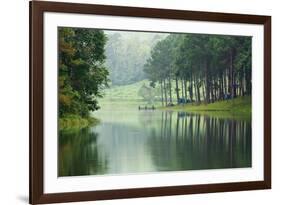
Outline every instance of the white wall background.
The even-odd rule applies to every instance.
[[[28,203],[28,71],[28,1],[24,0],[6,0],[1,2],[0,11],[1,18],[0,19],[1,26],[0,39],[0,67],[1,71],[0,78],[0,136],[2,140],[0,144],[0,160],[1,164],[0,173],[0,204],[15,205]],[[281,184],[281,164],[280,160],[281,154],[281,139],[279,127],[279,120],[281,97],[281,87],[280,83],[281,67],[279,59],[281,42],[281,8],[279,1],[273,0],[152,0],[73,0],[73,2],[83,2],[100,4],[163,8],[193,10],[244,13],[271,15],[273,25],[272,60],[273,116],[272,132],[273,144],[273,189],[264,191],[251,191],[227,193],[201,194],[196,195],[178,196],[115,200],[107,201],[76,203],[70,204],[126,205],[133,204],[138,205],[175,204],[179,205],[188,204],[229,205],[249,203],[257,205],[262,204],[280,204]]]

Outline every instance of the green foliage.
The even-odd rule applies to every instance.
[[[162,100],[167,105],[173,102],[172,90],[176,90],[177,102],[183,99],[191,101],[210,103],[227,98],[235,98],[238,96],[251,95],[251,37],[241,36],[229,36],[202,34],[171,34],[164,39],[158,42],[153,48],[151,52],[151,57],[147,60],[144,71],[154,87],[156,83],[161,84]],[[174,88],[172,82],[174,79],[176,82]]]
[[[86,124],[85,119],[88,119],[90,110],[91,111],[97,110],[99,108],[97,98],[101,96],[101,90],[107,86],[108,76],[108,72],[104,65],[105,56],[104,49],[106,41],[106,37],[103,31],[91,29],[75,28],[67,28],[61,27],[59,30],[59,117],[62,119],[61,124],[63,128],[65,124],[73,127],[77,124]],[[77,116],[74,118],[69,116]],[[76,117],[78,116],[82,119]]]

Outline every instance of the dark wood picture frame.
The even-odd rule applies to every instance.
[[[174,10],[111,6],[85,4],[29,1],[30,9],[30,108],[30,191],[30,204],[84,201],[127,198],[190,194],[218,192],[235,191],[263,189],[271,189],[271,16],[246,15],[206,12]],[[43,73],[43,16],[44,12],[76,13],[81,14],[92,14],[116,16],[141,17],[203,21],[236,23],[255,24],[263,25],[264,29],[264,135],[264,180],[260,181],[255,181],[231,183],[226,183],[179,186],[159,187],[96,191],[46,194],[43,191],[43,128],[43,99],[44,95],[43,88],[43,84],[44,78]]]

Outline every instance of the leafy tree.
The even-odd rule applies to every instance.
[[[59,103],[59,111],[60,117],[70,114],[74,114],[83,117],[88,117],[90,111],[94,111],[99,108],[97,98],[101,96],[101,89],[107,86],[108,76],[108,72],[104,65],[105,57],[105,51],[104,49],[106,41],[106,37],[103,31],[93,29],[75,28],[67,28],[61,27],[59,30]]]
[[[202,34],[171,34],[164,39],[158,42],[153,48],[151,52],[151,56],[146,62],[144,71],[151,82],[153,86],[160,84],[162,95],[162,103],[168,106],[167,99],[168,95],[170,98],[169,102],[172,103],[171,94],[173,83],[175,80],[175,90],[178,103],[185,102],[191,102],[195,99],[197,103],[201,103],[202,99],[206,103],[211,103],[215,101],[228,99],[251,94],[251,37],[241,36],[229,36]],[[189,100],[187,99],[189,93]]]

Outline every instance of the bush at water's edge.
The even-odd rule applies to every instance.
[[[95,118],[91,117],[87,118],[83,118],[77,115],[67,115],[59,119],[59,130],[74,129],[79,129],[87,127],[91,125],[95,125],[99,123],[99,120]]]

